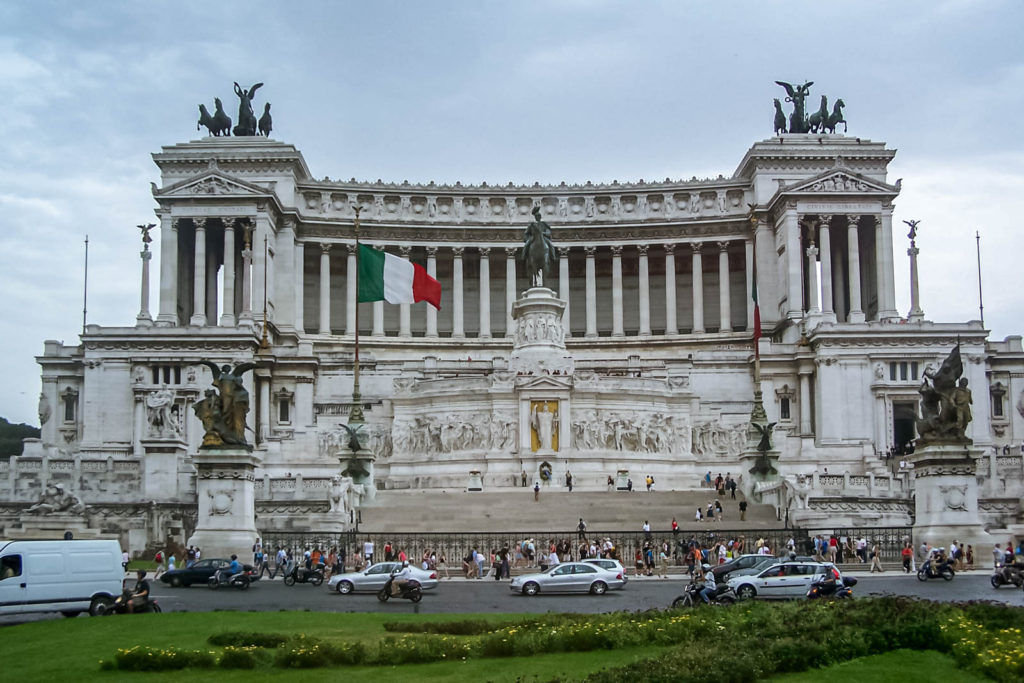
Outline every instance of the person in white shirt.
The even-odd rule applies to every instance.
[[[374,543],[368,537],[363,546],[363,554],[367,564],[369,565],[373,561],[374,547]]]
[[[771,551],[767,543],[764,543],[758,550],[757,554],[762,555],[770,555]]]
[[[704,586],[700,592],[701,597],[706,604],[710,604],[710,598],[716,593],[716,583],[714,574],[710,565],[705,563],[701,566],[704,572],[703,577]]]
[[[408,561],[403,562],[401,570],[392,574],[391,596],[395,596],[399,595],[402,589],[413,577],[413,570]]]

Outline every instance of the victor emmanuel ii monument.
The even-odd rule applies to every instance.
[[[165,533],[184,541],[201,515],[227,514],[237,499],[202,483],[236,477],[249,482],[257,529],[351,524],[373,489],[511,487],[522,477],[559,479],[570,469],[579,488],[603,488],[610,474],[654,475],[662,488],[694,488],[706,471],[742,473],[747,494],[787,512],[791,522],[910,526],[915,515],[913,461],[900,455],[924,431],[931,399],[918,393],[922,382],[934,382],[951,348],[957,347],[972,398],[970,422],[956,425],[971,441],[978,519],[988,528],[1003,528],[1019,521],[1024,433],[1024,352],[1019,335],[993,342],[978,321],[929,321],[917,297],[915,244],[907,248],[892,221],[901,186],[886,174],[895,149],[846,133],[841,98],[806,113],[810,84],[782,83],[795,109],[788,118],[776,99],[775,136],[751,144],[730,174],[703,178],[492,186],[332,179],[312,172],[295,146],[271,138],[269,104],[257,123],[251,103],[259,85],[237,90],[240,117],[233,127],[218,98],[214,115],[199,107],[210,137],[166,146],[152,156],[160,175],[152,187],[160,246],[155,311],[150,311],[148,244],[142,251],[141,308],[134,324],[118,327],[88,326],[77,344],[46,341],[42,352],[41,438],[0,468],[0,527],[11,527],[50,484],[60,484],[80,497],[92,525],[127,536],[136,548]],[[421,265],[442,287],[440,306],[356,302],[356,210],[362,243]],[[351,475],[354,350],[358,319],[363,427],[353,427],[372,465],[364,482]],[[239,453],[245,467],[204,469],[212,433]],[[896,302],[893,258],[911,258],[913,302]],[[764,412],[751,423],[758,387]],[[954,491],[935,505],[960,506]]]

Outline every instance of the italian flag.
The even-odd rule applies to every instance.
[[[426,301],[439,310],[441,303],[441,287],[439,282],[428,274],[423,267],[405,259],[375,249],[359,243],[358,288],[358,302],[371,302],[383,300],[393,304],[412,303]]]

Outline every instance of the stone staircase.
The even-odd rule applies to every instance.
[[[574,531],[581,516],[591,531],[639,531],[647,519],[655,532],[670,530],[673,515],[684,531],[706,531],[717,527],[726,530],[780,528],[772,505],[749,504],[745,522],[739,522],[738,503],[744,498],[739,491],[733,500],[727,495],[721,500],[725,513],[724,521],[696,523],[694,517],[698,506],[703,510],[718,497],[708,489],[669,491],[575,491],[570,493],[564,488],[542,490],[536,503],[531,487],[492,491],[470,492],[459,490],[415,489],[379,491],[373,504],[361,508],[360,531],[386,533],[544,531]]]

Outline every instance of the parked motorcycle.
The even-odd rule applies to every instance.
[[[129,612],[128,608],[128,604],[131,599],[133,591],[131,589],[125,588],[120,596],[111,603],[102,601],[98,603],[100,606],[97,611],[97,616],[109,616],[115,614],[127,614],[131,613],[135,614],[148,612],[155,613],[161,613],[162,611],[157,601],[150,597],[143,606],[135,608],[133,612]]]
[[[298,583],[308,583],[317,586],[321,585],[324,579],[323,569],[319,566],[309,569],[300,566],[296,564],[283,578],[285,586],[292,586]]]
[[[392,588],[394,577],[391,577],[377,594],[378,601],[386,602],[392,597],[407,599],[415,603],[421,602],[422,594],[421,584],[414,579],[410,579],[402,586],[398,595],[392,596]]]
[[[929,579],[936,579],[941,578],[948,581],[954,579],[955,573],[952,565],[952,561],[948,560],[937,563],[929,558],[922,566],[917,573],[917,578],[923,582]]]
[[[1024,567],[1015,563],[1008,564],[1004,563],[997,567],[990,578],[993,588],[1011,584],[1019,588],[1024,584]]]
[[[675,599],[672,604],[673,608],[700,606],[705,604],[700,593],[704,585],[696,582],[691,582],[686,587],[683,594]],[[712,605],[731,605],[737,601],[737,596],[731,587],[726,584],[722,583],[716,585],[715,594],[709,597]]]
[[[208,580],[208,586],[212,589],[217,589],[222,586],[230,586],[240,590],[245,590],[249,588],[251,580],[248,574],[244,571],[231,575],[227,569],[219,569]]]
[[[828,582],[823,579],[818,579],[812,583],[806,595],[808,599],[812,600],[817,599],[847,599],[853,597],[852,587],[856,585],[857,579],[853,577],[844,577],[843,579],[832,582]]]

